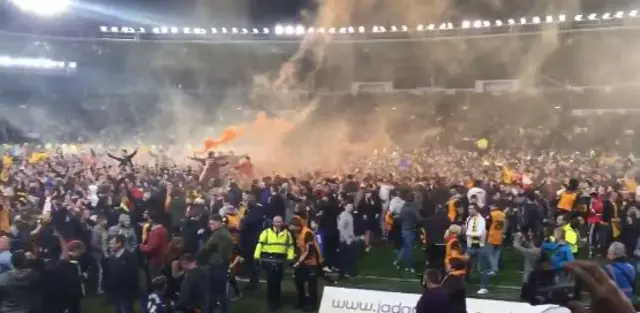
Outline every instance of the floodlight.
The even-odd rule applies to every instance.
[[[482,21],[482,24],[483,26],[489,28],[487,27],[491,27],[491,22],[487,20],[483,20],[485,21]]]
[[[231,29],[232,33],[236,34],[234,33],[238,33],[238,29],[234,27]]]
[[[349,33],[354,33],[355,31],[353,27],[351,26],[349,26],[347,30],[348,30]]]
[[[401,28],[401,30],[406,32],[407,30],[408,32],[408,27],[405,25],[404,24]]]
[[[574,18],[575,21],[582,21],[583,17],[583,15],[579,14],[577,15],[575,15]]]
[[[60,14],[64,12],[71,4],[71,0],[10,0],[13,4],[21,10],[27,12],[41,16],[52,16]]]
[[[391,30],[392,32],[396,32],[398,30],[396,26],[394,24],[392,27],[391,25]]]
[[[562,14],[558,16],[558,18],[560,22],[565,22],[566,20],[566,15]]]
[[[541,18],[537,16],[535,16],[532,18],[532,22],[535,24],[537,24],[541,23]]]
[[[269,34],[270,32],[269,28],[265,28],[267,27],[263,28],[263,33],[265,34]]]
[[[554,17],[550,15],[549,15],[545,17],[545,22],[548,23],[552,23],[554,21]]]
[[[328,32],[332,34],[333,34],[337,31],[336,30],[333,26],[332,28],[329,28]]]
[[[217,34],[218,32],[217,28],[213,27],[212,29],[211,27],[211,33],[213,34]]]
[[[520,19],[520,24],[527,24],[527,22],[526,17],[525,19],[524,17]]]
[[[629,16],[632,17],[636,17],[638,13],[638,10],[632,10],[629,12]]]
[[[226,34],[228,31],[226,27],[223,27],[222,29],[222,33]]]
[[[429,30],[434,30],[435,28],[435,24],[429,24],[427,28]]]
[[[252,31],[254,34],[258,34],[259,32],[259,30],[257,28],[253,28]]]
[[[321,27],[318,29],[319,34],[320,33],[325,33],[325,28]]]
[[[419,24],[416,29],[418,31],[422,31],[424,29],[424,25],[423,24]]]
[[[461,25],[462,28],[465,29],[470,27],[471,23],[470,21],[466,20],[464,20]]]
[[[295,28],[295,34],[298,35],[303,35],[307,32],[306,31],[305,27],[301,25],[297,25]]]
[[[495,25],[499,27],[502,26],[503,26],[503,22],[500,20],[496,20],[495,23]]]
[[[618,11],[615,13],[615,17],[619,19],[622,19],[624,16],[624,11]]]
[[[589,15],[588,18],[590,20],[597,20],[597,14],[595,13],[593,13]]]
[[[475,20],[473,23],[473,27],[475,28],[479,28],[482,27],[482,21],[480,20]]]
[[[386,28],[384,26],[380,26],[379,30],[381,30],[379,31],[383,33],[386,32]]]
[[[607,20],[611,19],[611,13],[607,12],[603,14],[602,17],[603,20]]]
[[[511,25],[515,25],[516,23],[514,19],[508,19],[508,24]]]
[[[341,28],[340,28],[338,32],[341,34],[345,34],[347,30],[345,30],[347,29],[343,27]]]
[[[291,25],[287,25],[285,28],[285,34],[288,35],[293,35],[295,31],[295,28]]]
[[[367,32],[366,31],[365,27],[363,26],[359,26],[358,28],[358,32],[363,33]]]

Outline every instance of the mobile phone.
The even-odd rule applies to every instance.
[[[535,270],[530,273],[528,280],[523,286],[521,292],[521,299],[532,305],[542,305],[547,304],[560,305],[564,305],[571,301],[579,300],[579,291],[577,287],[577,279],[574,274],[563,269],[558,270],[546,269],[541,270]]]

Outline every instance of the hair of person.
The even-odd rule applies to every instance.
[[[116,243],[123,245],[124,245],[125,241],[125,239],[124,235],[120,234],[117,234],[112,237],[112,238],[115,242]]]
[[[14,252],[11,256],[11,263],[15,269],[22,269],[26,267],[27,261],[26,253],[22,250],[19,250]]]
[[[425,283],[428,282],[434,284],[440,284],[442,278],[439,271],[436,269],[426,269],[423,275],[424,275],[424,279]]]
[[[616,241],[612,242],[607,251],[611,256],[613,259],[622,258],[626,256],[626,248],[624,244],[620,242]]]
[[[223,221],[223,217],[218,214],[216,214],[212,215],[209,219],[211,221],[213,221],[222,223]]]

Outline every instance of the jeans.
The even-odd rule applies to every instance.
[[[475,265],[480,276],[481,280],[480,282],[481,288],[487,288],[489,282],[490,276],[486,270],[486,247],[473,247],[469,246],[466,251],[466,252],[469,257],[469,267]],[[468,269],[472,271],[472,268]],[[467,275],[468,278],[471,275]]]
[[[221,309],[221,313],[229,313],[229,300],[227,288],[228,280],[228,273],[227,266],[211,266],[211,299],[209,311],[213,313],[219,304]]]
[[[345,275],[356,276],[357,272],[356,265],[357,267],[357,247],[355,243],[347,244],[343,242],[340,245],[340,260],[339,273],[340,277],[344,277]]]
[[[133,313],[134,311],[134,299],[130,297],[127,297],[117,296],[113,298],[113,304],[115,308],[115,312],[118,313]],[[146,311],[146,306],[145,309]]]
[[[469,261],[468,263],[470,267],[476,266],[478,272],[481,273],[486,270],[486,251],[484,247],[473,247],[469,246],[466,251],[466,252],[469,257]]]
[[[501,254],[501,246],[499,245],[487,244],[485,247],[486,253],[486,257],[490,267],[490,270],[497,273],[499,269],[500,258]]]
[[[412,230],[402,230],[401,232],[402,244],[401,248],[398,252],[396,260],[397,264],[404,259],[405,265],[408,269],[413,267],[412,254],[413,247],[415,243],[416,239],[416,233]]]

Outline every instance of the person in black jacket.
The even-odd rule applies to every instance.
[[[33,313],[42,312],[42,285],[42,277],[38,270],[32,267],[31,260],[28,253],[21,251],[17,251],[11,256],[11,261],[14,268],[5,273],[0,279],[0,312],[7,313]]]
[[[443,278],[441,285],[445,290],[449,298],[449,313],[467,313],[466,306],[465,273],[466,275],[466,263],[461,259],[454,258],[450,262],[452,270]]]
[[[211,305],[217,305],[211,301],[211,283],[209,270],[209,266],[199,266],[196,261],[196,258],[193,254],[187,253],[180,257],[179,261],[181,269],[185,270],[184,279],[181,285],[179,299],[173,308],[175,310],[180,310],[186,313],[205,313],[212,312]]]
[[[258,241],[258,238],[264,227],[265,216],[264,209],[256,200],[255,196],[247,191],[244,195],[247,206],[245,214],[239,225],[240,239],[240,249],[243,253],[242,256],[245,260],[244,264],[249,276],[249,283],[242,288],[248,291],[253,290],[258,286],[258,271],[253,258],[253,254]]]
[[[119,162],[119,166],[122,167],[130,166],[133,167],[133,164],[132,159],[134,158],[138,151],[137,147],[130,155],[126,149],[122,149],[121,152],[121,157],[118,157],[113,155],[107,152],[107,156]]]
[[[446,248],[444,240],[445,236],[445,232],[449,229],[451,222],[447,216],[443,207],[439,206],[435,210],[435,214],[425,220],[424,225],[425,235],[427,239],[426,260],[426,268],[438,270],[440,273],[444,273],[445,266],[444,265],[444,261],[446,252]]]
[[[109,243],[111,255],[105,260],[103,288],[109,300],[115,307],[116,313],[134,313],[134,303],[139,291],[138,266],[137,259],[135,253],[124,248],[125,237],[119,234],[113,237]]]

